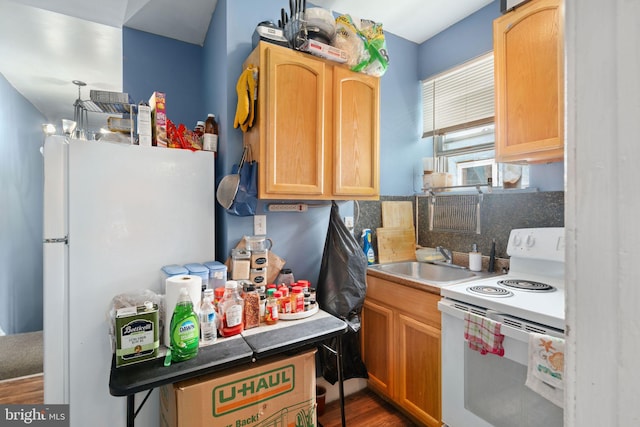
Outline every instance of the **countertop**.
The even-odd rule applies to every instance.
[[[478,275],[474,278],[466,279],[452,283],[445,284],[443,285],[431,283],[425,280],[416,279],[403,275],[391,273],[373,268],[370,266],[367,270],[367,275],[390,281],[419,290],[439,295],[441,294],[441,288],[447,286],[463,282],[469,282],[482,279],[493,276],[497,276],[503,274],[500,272],[490,273],[485,270],[478,272],[473,272]]]
[[[226,338],[220,338],[212,345],[200,347],[196,357],[186,361],[173,363],[168,367],[163,366],[163,357],[122,367],[115,367],[115,357],[112,362],[109,385],[110,394],[114,396],[129,396],[135,393],[202,375],[220,371],[232,367],[251,363],[257,360],[271,355],[290,352],[305,348],[346,332],[347,324],[343,321],[320,309],[317,313],[307,318],[296,320],[280,320],[275,325],[265,326],[249,329],[238,335]]]

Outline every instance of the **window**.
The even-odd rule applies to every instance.
[[[423,137],[432,140],[436,171],[453,174],[453,185],[463,185],[486,184],[489,177],[494,185],[502,186],[505,170],[509,171],[508,185],[517,175],[525,178],[517,181],[517,186],[522,187],[528,185],[528,172],[526,168],[496,164],[494,146],[494,90],[493,53],[491,52],[422,82],[423,118]]]

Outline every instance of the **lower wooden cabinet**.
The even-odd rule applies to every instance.
[[[361,335],[362,355],[369,373],[369,387],[392,402],[426,426],[441,427],[441,398],[440,313],[437,308],[438,295],[368,275],[367,280],[367,295],[363,306]]]

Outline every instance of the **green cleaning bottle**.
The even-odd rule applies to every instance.
[[[199,326],[198,317],[194,311],[192,302],[188,292],[187,288],[182,288],[170,322],[170,333],[171,361],[176,362],[187,360],[196,356],[198,352],[199,342]]]

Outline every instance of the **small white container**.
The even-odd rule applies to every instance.
[[[472,252],[469,253],[469,269],[472,271],[481,271],[482,269],[482,255],[481,253],[477,251],[477,244],[474,243],[473,246]]]

